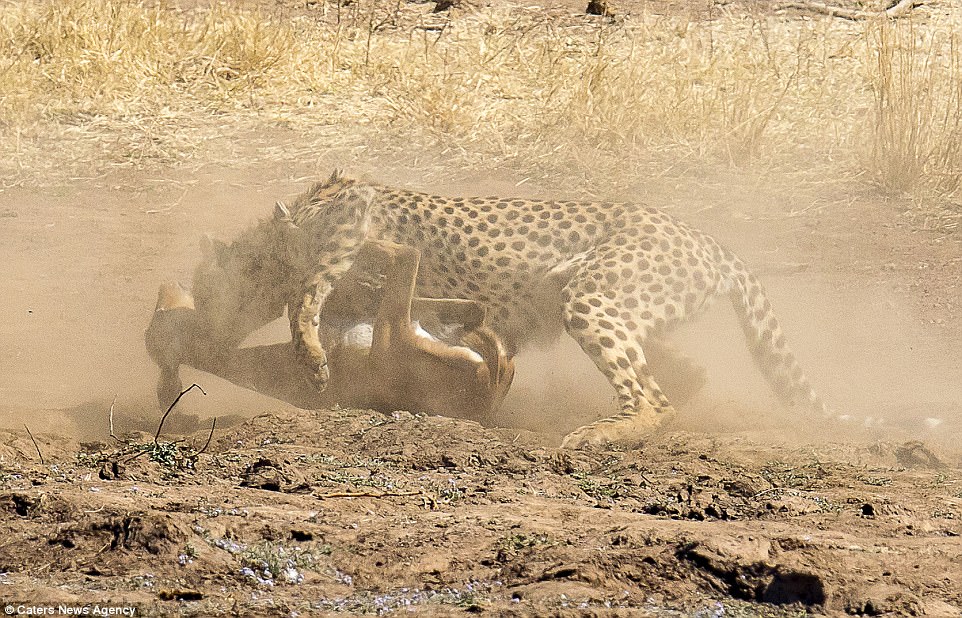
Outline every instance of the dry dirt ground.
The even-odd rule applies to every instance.
[[[336,164],[380,181],[448,194],[552,195],[551,189],[496,168],[422,178],[415,154],[382,160],[363,152],[331,150],[293,170],[256,159],[257,147],[291,136],[265,129],[255,140],[231,146],[254,162],[227,169],[199,161],[173,169],[158,164],[0,191],[0,602],[29,605],[135,605],[140,615],[312,615],[374,613],[639,616],[962,615],[962,305],[962,237],[957,230],[929,229],[899,201],[886,201],[860,187],[796,188],[790,179],[726,170],[655,179],[638,189],[638,198],[695,222],[741,254],[760,272],[803,365],[832,407],[859,416],[884,417],[882,428],[827,427],[781,412],[752,368],[730,309],[720,307],[678,336],[683,348],[708,368],[708,384],[668,425],[631,451],[575,452],[558,449],[562,434],[611,410],[609,387],[570,342],[524,354],[499,428],[483,428],[469,421],[352,410],[302,411],[195,371],[185,376],[208,391],[188,393],[154,441],[161,413],[152,395],[156,374],[142,346],[158,283],[176,277],[188,283],[201,232],[229,238]],[[283,328],[276,325],[256,341],[272,341]],[[107,435],[110,416],[120,441]],[[219,419],[207,446],[211,418]]]

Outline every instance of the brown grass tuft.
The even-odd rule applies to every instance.
[[[856,24],[839,20],[757,14],[728,14],[705,21],[640,14],[618,21],[505,6],[447,16],[429,14],[430,6],[369,0],[327,5],[316,14],[284,17],[222,5],[192,10],[111,0],[63,0],[56,2],[13,1],[0,6],[0,173],[8,185],[110,166],[185,162],[192,157],[217,163],[243,156],[295,163],[315,160],[311,153],[338,147],[404,143],[406,147],[439,152],[449,168],[512,166],[520,175],[548,179],[564,191],[584,190],[584,180],[612,196],[649,174],[705,164],[791,171],[813,181],[866,178],[886,192],[949,203],[960,193],[962,92],[958,38],[962,10],[949,7],[941,14],[914,11],[912,19]],[[271,134],[276,128],[290,129],[288,145],[258,150],[239,147],[253,135]]]
[[[869,65],[874,107],[869,122],[869,152],[864,164],[880,187],[888,193],[916,195],[926,192],[950,198],[957,195],[962,187],[962,42],[957,31],[920,27],[911,22],[879,22],[870,30]]]

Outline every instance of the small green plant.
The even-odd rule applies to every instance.
[[[456,479],[452,478],[445,484],[436,486],[435,491],[437,498],[437,502],[451,504],[460,501],[465,495],[464,490],[458,486]]]
[[[178,471],[193,470],[197,460],[197,452],[191,447],[184,448],[178,442],[148,442],[137,446],[136,448],[147,454],[148,459],[171,471]]]
[[[860,481],[867,485],[874,486],[888,486],[892,484],[892,479],[887,477],[877,476],[872,476],[867,475],[858,477]]]
[[[516,553],[525,549],[549,544],[551,539],[545,534],[531,534],[519,533],[507,536],[500,539],[497,545],[499,550],[510,553]]]
[[[625,495],[626,488],[620,480],[614,477],[607,478],[607,482],[601,482],[591,475],[583,472],[576,472],[571,475],[578,481],[579,489],[588,496],[600,502],[614,502]]]
[[[829,473],[820,461],[814,461],[802,466],[792,464],[779,460],[769,462],[761,468],[760,472],[763,478],[777,488],[786,488],[808,490],[815,489],[822,485],[821,480],[827,477]]]
[[[810,498],[819,508],[820,512],[836,514],[841,513],[843,509],[841,505],[823,496],[814,496]]]
[[[242,549],[238,554],[241,565],[240,574],[261,584],[270,585],[277,583],[298,584],[302,582],[304,578],[302,570],[317,570],[317,561],[314,552],[297,547],[286,547],[265,541]]]
[[[178,555],[178,563],[182,566],[186,566],[191,563],[197,558],[198,554],[197,550],[192,544],[188,543],[185,546],[183,551]]]
[[[397,485],[395,480],[382,474],[375,473],[368,475],[361,475],[348,473],[335,469],[321,474],[321,478],[328,483],[338,485],[347,485],[354,488],[366,487],[379,489],[387,491],[393,491],[398,489]]]
[[[188,543],[185,546],[183,554],[194,560],[197,556],[197,550],[192,544]]]
[[[472,592],[464,592],[456,597],[455,605],[471,613],[480,613],[484,611],[485,602],[481,596]]]

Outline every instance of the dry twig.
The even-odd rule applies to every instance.
[[[116,393],[109,408],[109,436],[113,438],[119,442],[123,442],[115,434],[113,421],[114,409],[117,398]]]
[[[41,464],[45,464],[45,462],[38,444],[28,426],[24,423],[24,427],[27,433],[34,445],[37,451]]]
[[[314,494],[314,496],[320,499],[337,498],[342,498],[369,497],[374,498],[397,497],[402,497],[409,496],[420,495],[424,492],[382,492],[378,493],[367,491],[358,491],[356,492],[345,491],[341,492],[331,492],[323,494]]]
[[[900,0],[888,8],[882,11],[869,11],[842,7],[816,2],[783,2],[774,6],[775,10],[779,11],[789,9],[801,10],[823,15],[855,21],[871,19],[879,17],[885,17],[893,19],[903,17],[916,6],[922,4],[924,0]]]
[[[188,387],[182,391],[181,391],[168,408],[160,420],[154,439],[154,444],[157,445],[162,429],[164,423],[173,409],[184,395],[195,388],[199,389],[205,396],[207,395],[206,391],[195,382]]]
[[[211,442],[214,431],[216,425],[217,417],[213,417],[212,424],[210,430],[209,435],[205,444],[202,449],[197,452],[197,456],[205,452],[209,446]]]

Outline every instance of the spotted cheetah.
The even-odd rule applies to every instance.
[[[829,415],[789,348],[760,283],[739,258],[706,234],[657,209],[636,204],[485,197],[442,197],[355,180],[336,172],[327,181],[316,183],[291,203],[287,221],[281,216],[262,246],[304,277],[298,289],[286,289],[294,341],[303,362],[310,367],[320,388],[328,378],[325,353],[317,332],[319,313],[333,285],[349,269],[366,241],[385,240],[420,249],[422,256],[417,286],[424,296],[472,299],[488,306],[492,326],[513,353],[532,341],[556,336],[564,330],[574,338],[616,390],[621,412],[572,431],[564,438],[563,447],[635,442],[674,411],[650,372],[645,353],[675,325],[701,312],[715,296],[730,295],[752,354],[782,402],[802,406],[820,415]],[[195,271],[194,292],[197,307],[217,305],[223,319],[216,329],[224,341],[234,340],[265,317],[257,299],[271,297],[270,281],[257,274],[258,264],[213,264],[208,261]],[[295,228],[310,241],[290,242],[290,231]],[[272,315],[280,315],[283,302],[274,295]]]

